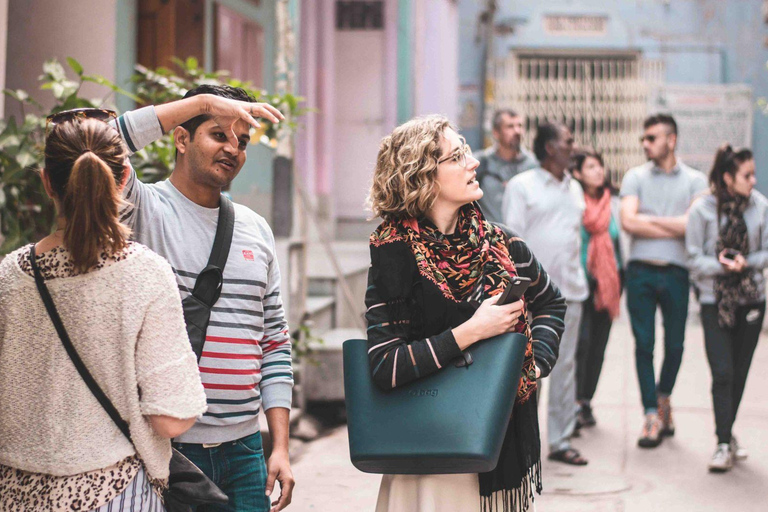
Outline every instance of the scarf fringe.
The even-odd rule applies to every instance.
[[[541,462],[539,459],[534,465],[530,467],[525,477],[522,481],[520,487],[512,489],[504,489],[494,492],[489,496],[480,496],[481,500],[481,512],[527,512],[535,499],[534,490],[540,495],[542,491]]]

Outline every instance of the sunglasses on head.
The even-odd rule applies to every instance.
[[[107,109],[93,108],[80,108],[63,111],[53,114],[46,117],[46,135],[50,128],[56,125],[77,120],[93,119],[105,122],[108,122],[117,118],[116,112]]]

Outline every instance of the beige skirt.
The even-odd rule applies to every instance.
[[[445,512],[449,511],[472,512],[481,510],[481,502],[479,490],[478,474],[449,474],[447,475],[383,475],[376,508],[376,512]],[[535,511],[535,507],[529,507],[529,511]]]

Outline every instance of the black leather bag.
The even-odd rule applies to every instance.
[[[207,266],[201,271],[196,280],[192,293],[183,300],[182,304],[188,336],[193,350],[199,362],[203,350],[211,309],[219,298],[223,282],[223,272],[227,261],[234,229],[235,216],[233,204],[226,196],[221,195],[220,207],[216,232],[213,245]]]
[[[192,505],[221,504],[228,504],[228,497],[193,463],[173,448],[170,464],[169,489],[164,494],[165,507],[168,512],[192,512]],[[133,444],[128,425],[122,418],[117,410],[90,373],[74,347],[63,324],[40,272],[35,260],[35,248],[33,244],[30,253],[30,261],[34,274],[37,287],[52,322],[69,356],[82,378],[101,405],[126,438]]]

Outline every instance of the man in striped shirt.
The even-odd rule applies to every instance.
[[[263,218],[248,208],[235,203],[235,224],[220,297],[212,310],[199,368],[207,396],[208,410],[190,430],[175,440],[174,446],[194,462],[231,498],[227,510],[266,512],[285,508],[290,502],[294,484],[288,456],[288,431],[292,392],[291,344],[280,295],[280,276],[272,231]],[[129,149],[134,153],[172,129],[177,156],[175,169],[169,179],[150,185],[139,182],[134,171],[130,173],[123,194],[129,205],[122,220],[133,229],[134,238],[166,258],[174,269],[182,299],[190,294],[199,272],[206,266],[216,232],[221,191],[235,178],[245,162],[250,126],[259,126],[253,117],[263,117],[278,123],[283,117],[276,108],[256,101],[241,89],[224,86],[201,86],[189,92],[183,100],[127,113],[116,120],[118,128]],[[258,417],[260,407],[264,409],[274,447],[268,463],[264,462]],[[271,506],[269,496],[277,479],[281,485],[281,497]]]

